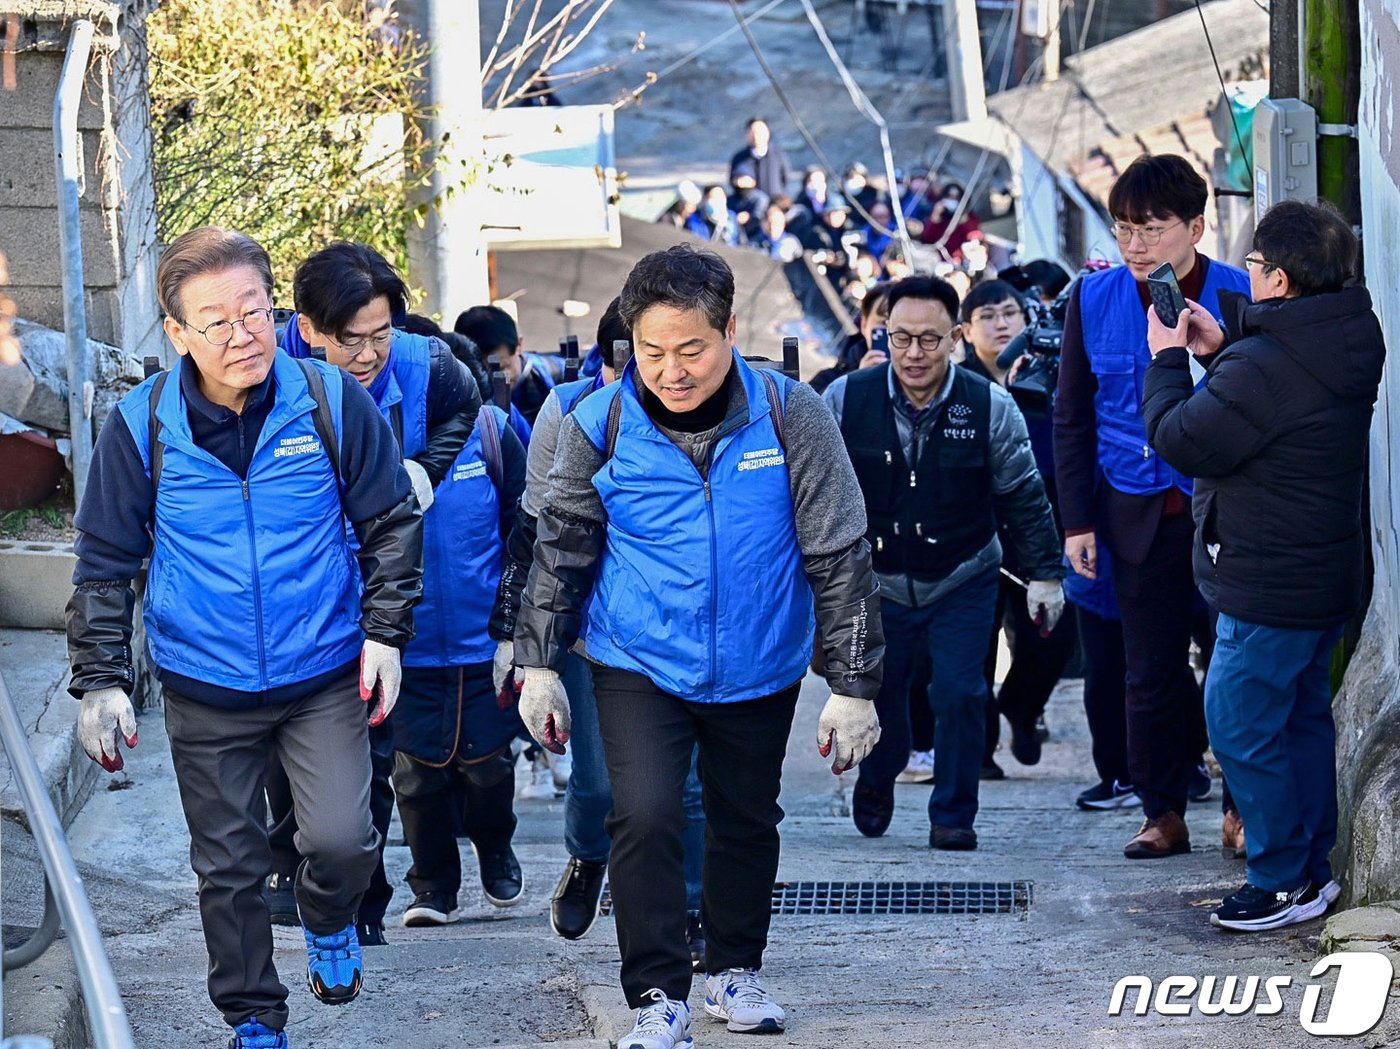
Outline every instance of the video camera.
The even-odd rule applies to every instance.
[[[1052,412],[1057,383],[1064,326],[1072,284],[1065,287],[1050,305],[1043,304],[1038,286],[1030,286],[1025,299],[1029,320],[1027,327],[1004,348],[997,360],[998,367],[1007,368],[1025,354],[1030,358],[1006,388],[1025,415],[1048,418]]]

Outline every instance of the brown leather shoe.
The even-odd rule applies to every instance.
[[[1124,856],[1134,859],[1152,859],[1190,852],[1189,832],[1183,818],[1172,810],[1163,815],[1145,820],[1138,834],[1124,847]]]
[[[1237,810],[1231,809],[1224,813],[1222,825],[1222,851],[1226,856],[1238,859],[1246,857],[1246,844],[1242,819]]]

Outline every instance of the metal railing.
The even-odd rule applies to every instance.
[[[61,924],[65,930],[81,988],[93,1043],[96,1049],[136,1049],[126,1011],[96,921],[56,811],[3,677],[0,673],[0,739],[45,871],[45,911],[39,929],[23,944],[0,955],[0,1049],[28,1049],[45,1043],[29,1037],[4,1038],[3,975],[35,960],[51,945]]]

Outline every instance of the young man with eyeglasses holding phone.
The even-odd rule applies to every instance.
[[[1206,743],[1201,694],[1188,662],[1193,622],[1204,618],[1192,577],[1191,479],[1169,466],[1150,446],[1143,421],[1143,383],[1151,358],[1147,343],[1148,273],[1169,262],[1184,295],[1219,317],[1218,292],[1250,292],[1245,272],[1204,256],[1195,249],[1204,232],[1207,185],[1187,160],[1175,155],[1142,156],[1129,165],[1110,192],[1109,209],[1124,264],[1083,278],[1070,298],[1064,331],[1054,421],[1056,475],[1066,556],[1074,572],[1093,580],[1101,541],[1113,555],[1115,588],[1121,610],[1125,649],[1128,770],[1144,808],[1145,824],[1123,849],[1128,858],[1161,858],[1191,850],[1185,815],[1190,781]]]
[[[836,417],[862,490],[886,633],[886,675],[875,704],[884,734],[861,766],[851,805],[855,824],[864,835],[878,838],[888,827],[894,811],[894,782],[908,759],[910,738],[908,682],[919,646],[927,647],[933,668],[928,697],[935,715],[934,786],[929,803],[930,845],[936,849],[973,850],[988,693],[982,666],[996,610],[1002,549],[997,526],[1002,525],[1029,580],[1026,608],[1043,630],[1053,630],[1063,609],[1058,535],[1021,413],[1005,390],[949,360],[961,333],[958,294],[944,280],[920,275],[893,284],[888,297],[889,362],[840,377],[823,395]]]

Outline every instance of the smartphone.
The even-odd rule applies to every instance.
[[[889,356],[889,349],[888,328],[881,326],[874,329],[871,336],[871,351],[883,354],[887,360]]]
[[[1147,281],[1150,298],[1160,320],[1167,326],[1174,329],[1178,322],[1181,312],[1188,308],[1171,263],[1164,263],[1148,274]]]

